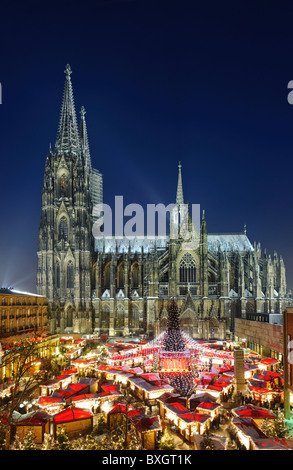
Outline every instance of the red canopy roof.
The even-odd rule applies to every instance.
[[[224,387],[228,386],[227,385],[227,384],[224,385],[220,384],[215,384],[213,385],[208,385],[207,389],[218,391],[222,391]]]
[[[279,362],[277,359],[269,358],[265,358],[260,361],[263,364],[268,365],[275,364]]]
[[[196,407],[198,408],[210,410],[213,410],[219,407],[220,405],[220,404],[213,402],[214,403],[210,402],[202,402]]]
[[[99,396],[98,394],[82,394],[72,398],[72,401],[77,401],[88,400],[96,398],[100,397]]]
[[[176,402],[174,402],[167,405],[166,405],[168,409],[169,409],[174,412],[178,414],[181,413],[181,414],[187,412],[188,412],[187,408],[180,403]]]
[[[76,369],[70,369],[61,371],[61,374],[67,375],[74,374],[78,372],[78,369],[74,368]]]
[[[56,397],[64,396],[62,397],[67,398],[75,394],[84,389],[88,388],[88,385],[86,384],[74,384],[72,383],[68,385],[68,386],[65,390],[59,389],[54,391],[53,395],[54,399]]]
[[[113,391],[105,392],[107,391],[101,392],[97,395],[102,398],[108,396],[108,397],[113,396],[122,396],[122,394],[119,390],[115,390]]]
[[[58,380],[68,379],[68,375],[66,374],[62,375],[60,375],[55,378]]]
[[[67,388],[67,390],[71,390],[72,391],[77,392],[83,389],[88,387],[88,384],[84,384],[78,383],[79,384],[70,383]]]
[[[129,417],[133,417],[142,415],[146,412],[144,408],[134,409],[132,405],[126,405],[125,403],[117,402],[113,402],[111,408],[109,412],[109,414],[117,413],[121,413],[126,414],[126,409],[127,411],[127,416]]]
[[[105,392],[115,391],[120,392],[120,388],[119,385],[112,384],[114,385],[101,385],[101,389]]]
[[[140,416],[136,418],[132,418],[131,420],[135,426],[141,433],[151,431],[158,431],[162,429],[160,420],[159,416],[150,416],[144,415],[146,416]]]
[[[143,408],[137,408],[139,409],[130,410],[127,414],[128,417],[136,417],[141,416],[145,414],[145,409]]]
[[[90,418],[93,416],[91,412],[84,410],[80,408],[71,407],[62,411],[53,417],[54,422],[57,424],[64,422],[69,422],[71,421],[85,419]]]
[[[283,374],[281,373],[276,372],[272,371],[264,371],[263,374],[264,376],[274,378],[283,377]]]
[[[38,426],[43,425],[52,417],[44,411],[40,410],[24,415],[23,418],[19,418],[16,425],[20,425],[25,426],[23,425],[32,426]]]
[[[233,414],[236,414],[238,417],[243,418],[248,418],[263,419],[267,418],[274,419],[276,418],[276,415],[267,409],[259,407],[257,407],[249,404],[242,407],[237,408],[233,410]]]
[[[186,412],[188,413],[179,414],[179,417],[185,421],[189,423],[195,422],[199,423],[203,423],[204,422],[208,419],[210,419],[210,416],[207,414],[192,412]]]
[[[37,404],[40,406],[48,406],[52,405],[65,404],[65,402],[64,398],[61,398],[49,396],[41,396],[43,397],[39,397]]]
[[[254,441],[254,445],[260,450],[293,450],[293,440],[289,438],[290,439],[282,438],[283,439],[277,438],[263,438],[259,439],[255,439]]]
[[[125,403],[115,402],[113,403],[112,403],[110,411],[109,409],[109,414],[114,413],[126,413],[126,405]],[[133,410],[133,406],[132,405],[128,405],[128,411]]]

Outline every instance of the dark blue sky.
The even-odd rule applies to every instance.
[[[293,106],[287,102],[287,84],[293,77],[293,2],[252,1],[200,2],[192,0],[96,0],[47,2],[10,0],[1,2],[0,29],[0,81],[2,85],[2,103],[0,107],[0,153],[1,157],[0,184],[0,284],[35,291],[37,237],[40,214],[42,182],[45,160],[51,142],[54,147],[57,132],[65,77],[64,70],[67,63],[71,65],[75,102],[78,114],[81,106],[85,105],[90,146],[93,165],[104,174],[104,201],[112,205],[115,195],[123,195],[126,203],[170,203],[175,201],[178,160],[182,161],[184,195],[187,202],[200,204],[206,212],[208,232],[241,232],[245,223],[251,242],[257,241],[272,255],[275,249],[285,260],[289,288],[293,288],[292,205]]]

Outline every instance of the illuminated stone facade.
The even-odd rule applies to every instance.
[[[0,335],[4,337],[36,330],[44,330],[48,327],[47,318],[47,312],[48,306],[46,297],[1,288],[0,291],[0,300],[1,324]]]
[[[156,335],[166,328],[168,304],[174,296],[180,311],[181,328],[194,338],[203,339],[223,339],[233,337],[235,317],[245,318],[248,312],[281,313],[290,300],[287,291],[284,261],[276,254],[272,257],[261,250],[260,244],[250,243],[245,228],[242,233],[208,234],[206,218],[203,211],[197,241],[191,240],[187,245],[185,238],[168,236],[151,240],[146,238],[129,240],[125,238],[108,240],[95,240],[92,234],[93,221],[93,207],[103,199],[102,192],[103,182],[101,174],[92,168],[85,122],[85,112],[82,107],[80,126],[78,130],[73,97],[70,66],[67,66],[65,87],[58,133],[55,148],[50,150],[46,160],[42,198],[42,210],[39,233],[37,291],[48,298],[50,331],[62,333],[91,333],[116,335]],[[184,205],[181,164],[179,170],[176,203],[179,208]]]

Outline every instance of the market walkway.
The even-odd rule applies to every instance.
[[[176,432],[172,431],[171,430],[171,434],[173,438],[174,442],[174,449],[177,450],[194,450],[194,445],[191,444],[182,439]]]

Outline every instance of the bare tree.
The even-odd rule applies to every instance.
[[[4,368],[12,370],[13,385],[11,388],[11,395],[8,403],[0,405],[0,416],[5,417],[2,421],[6,438],[6,443],[5,448],[9,450],[11,438],[11,425],[13,424],[14,414],[19,408],[20,404],[29,399],[31,394],[35,387],[41,383],[41,377],[34,373],[34,367],[33,362],[40,356],[39,353],[41,347],[41,343],[37,341],[37,332],[35,335],[30,338],[19,341],[16,346],[2,354],[0,368]]]

